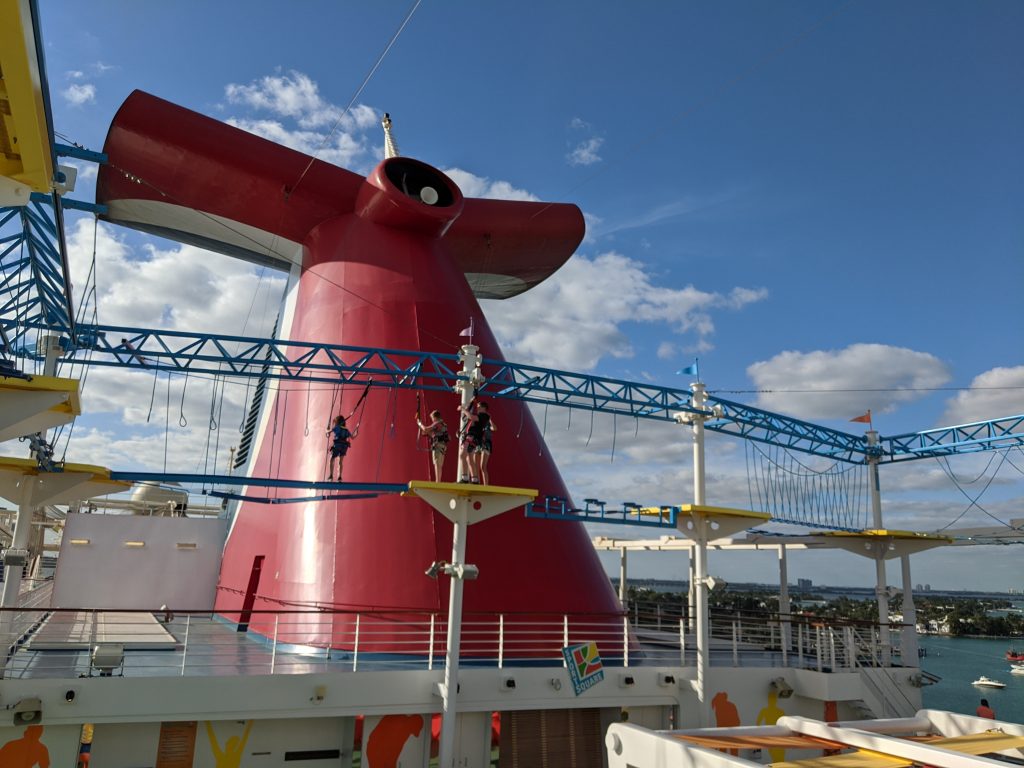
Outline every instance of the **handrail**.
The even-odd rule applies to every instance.
[[[434,670],[443,656],[448,621],[445,613],[424,611],[285,608],[253,610],[247,618],[248,632],[237,633],[232,613],[217,615],[204,611],[49,609],[38,607],[0,610],[0,627],[7,627],[1,640],[12,650],[4,675],[95,675],[89,652],[97,644],[117,642],[117,635],[102,635],[112,627],[139,638],[152,637],[153,649],[127,653],[121,674],[129,676],[169,676],[236,673],[240,656],[246,659],[242,674],[284,674],[323,671],[357,671],[400,668]],[[564,665],[563,648],[578,643],[596,641],[604,663],[611,666],[687,666],[687,645],[694,646],[684,617],[643,611],[634,610],[571,615],[549,612],[467,612],[463,618],[462,663],[491,667]],[[880,665],[875,629],[796,615],[715,612],[711,617],[709,658],[713,666],[805,667],[830,672]],[[65,652],[52,654],[32,648],[34,641],[53,648],[54,637],[66,641]],[[117,621],[97,621],[100,614],[118,614]]]

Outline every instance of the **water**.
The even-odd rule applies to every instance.
[[[1003,656],[1011,645],[1019,650],[1024,649],[1024,640],[1017,638],[1015,643],[1005,639],[984,639],[923,636],[919,638],[920,646],[929,654],[921,659],[923,669],[943,678],[939,683],[923,688],[924,707],[973,715],[981,698],[986,698],[1000,720],[1024,723],[1024,675],[1010,674],[1010,664]],[[1007,684],[1004,689],[984,688],[970,684],[983,675]]]

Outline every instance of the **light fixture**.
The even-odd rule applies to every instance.
[[[778,677],[771,680],[770,686],[772,690],[776,692],[778,697],[784,699],[789,698],[793,695],[794,690],[783,677]]]
[[[198,544],[195,542],[177,542],[176,547],[180,550],[195,550],[198,548]]]
[[[424,572],[426,576],[435,579],[441,574],[454,578],[466,580],[474,580],[478,578],[479,574],[479,568],[471,564],[450,564],[442,560],[440,561],[434,561]]]
[[[100,677],[111,677],[115,670],[123,666],[124,658],[124,645],[117,643],[99,643],[93,647],[91,658],[91,667],[98,671]]]
[[[5,566],[24,566],[28,561],[28,549],[16,549],[12,548],[5,551],[3,557],[3,562]]]
[[[466,580],[476,580],[479,575],[479,570],[477,566],[470,564],[459,564],[457,565],[449,566],[445,569],[445,573],[456,578]]]
[[[702,580],[703,585],[711,592],[718,590],[723,590],[729,585],[726,581],[720,577],[708,576]]]
[[[13,724],[16,726],[32,725],[40,722],[42,718],[42,708],[41,699],[36,697],[19,700],[14,706],[13,719]]]
[[[70,540],[70,544],[74,546],[88,546],[91,542],[91,540],[86,538],[76,538]]]
[[[145,542],[136,540],[128,540],[123,542],[123,546],[130,548],[141,548],[145,546]]]

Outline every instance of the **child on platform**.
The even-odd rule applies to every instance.
[[[443,467],[449,440],[449,435],[447,426],[443,419],[439,410],[435,410],[430,413],[431,423],[425,426],[421,421],[417,412],[416,422],[421,434],[427,435],[433,463],[435,482],[441,482]]]

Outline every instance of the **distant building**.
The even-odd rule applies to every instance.
[[[799,589],[804,590],[809,590],[813,588],[813,583],[811,579],[799,578],[797,581],[797,585]]]
[[[924,591],[926,592],[930,592],[931,590],[931,585],[927,583],[924,586]]]

